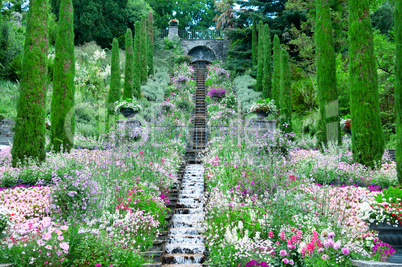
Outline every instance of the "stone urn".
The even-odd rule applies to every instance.
[[[402,225],[398,225],[397,227],[384,223],[379,223],[377,226],[374,222],[373,224],[369,224],[369,228],[372,230],[378,231],[379,233],[378,238],[382,241],[390,245],[396,250],[395,254],[394,254],[388,258],[388,262],[393,263],[402,263]]]
[[[124,117],[129,118],[134,117],[138,112],[139,111],[135,111],[131,108],[121,108],[120,111],[122,113]]]

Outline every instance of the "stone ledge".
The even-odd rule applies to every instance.
[[[402,267],[402,264],[385,262],[371,261],[353,260],[352,263],[353,266],[364,267],[380,267],[384,266],[389,267]]]

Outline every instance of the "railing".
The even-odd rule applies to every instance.
[[[223,39],[224,37],[223,31],[212,30],[208,29],[190,30],[180,29],[179,32],[179,37],[183,39]]]
[[[180,38],[183,39],[223,39],[224,35],[223,31],[219,31],[208,29],[191,30],[179,29],[178,33]],[[159,38],[163,38],[168,36],[169,34],[169,30],[167,29],[160,29],[158,34],[157,35]]]

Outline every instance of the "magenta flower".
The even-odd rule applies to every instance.
[[[285,258],[281,261],[285,264],[288,264],[289,262],[290,261],[286,258]]]
[[[341,250],[344,255],[348,255],[349,253],[349,249],[345,247],[341,249]]]
[[[279,254],[281,254],[279,255],[283,257],[289,254],[284,250],[281,250]]]

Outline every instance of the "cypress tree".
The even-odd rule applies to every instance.
[[[398,137],[397,140],[396,152],[397,170],[397,175],[400,186],[402,183],[402,52],[400,48],[402,47],[402,0],[395,0],[395,14],[394,18],[395,24],[395,31],[396,53],[396,72],[395,95],[395,99],[397,114],[396,128]]]
[[[273,54],[273,70],[272,85],[272,89],[271,91],[272,97],[275,101],[278,107],[279,107],[280,101],[280,85],[281,69],[280,44],[279,38],[276,34],[274,37]]]
[[[24,47],[23,62],[20,85],[20,91],[17,106],[17,117],[15,127],[15,133],[13,145],[11,152],[12,156],[12,165],[15,167],[20,160],[25,165],[29,157],[40,162],[44,161],[46,157],[45,144],[46,144],[45,133],[45,119],[46,115],[45,110],[46,99],[48,50],[48,2],[41,0],[30,0],[29,7],[26,30]]]
[[[258,62],[258,57],[257,59],[258,53],[258,49],[257,32],[257,23],[256,25],[255,20],[253,17],[252,32],[252,64],[254,66],[252,67],[257,66]]]
[[[147,60],[149,71],[148,75],[153,75],[154,73],[153,59],[154,55],[153,33],[153,15],[151,11],[148,17],[148,56]]]
[[[292,132],[292,116],[291,95],[291,77],[289,63],[289,57],[287,51],[281,48],[281,66],[280,89],[280,126],[283,131],[288,133]],[[287,127],[284,127],[285,122],[287,125]]]
[[[349,0],[349,65],[350,99],[352,142],[352,147],[353,157],[355,161],[370,167],[375,167],[375,162],[381,160],[384,150],[384,144],[382,128],[380,119],[379,108],[378,82],[373,42],[373,33],[370,19],[369,0]]]
[[[327,133],[327,123],[337,123],[336,129],[332,129],[332,131],[336,131],[338,144],[341,142],[339,116],[337,106],[337,102],[338,96],[336,84],[336,67],[334,47],[334,42],[330,16],[330,9],[328,0],[316,0],[316,25],[315,31],[316,53],[317,74],[318,92],[318,96],[320,112],[319,130],[317,136],[318,147],[322,148],[327,147],[328,135],[331,133]]]
[[[141,58],[140,63],[141,63],[140,67],[141,71],[141,82],[144,83],[147,81],[148,73],[147,56],[148,44],[147,32],[148,34],[147,28],[147,24],[145,16],[144,16],[142,20],[141,32],[140,37],[140,42],[141,52],[140,54]]]
[[[140,46],[141,25],[141,24],[138,20],[135,24],[135,34],[134,55],[134,95],[138,100],[141,96],[141,66],[140,61],[141,63]]]
[[[109,129],[109,117],[115,118],[114,107],[115,107],[114,103],[120,100],[121,91],[120,68],[120,64],[119,45],[118,41],[115,37],[113,40],[112,48],[111,67],[111,74],[110,87],[108,95],[107,110],[108,110],[106,118],[106,130],[108,133]]]
[[[125,40],[126,52],[125,71],[124,84],[123,99],[129,98],[133,98],[134,72],[134,64],[133,43],[133,38],[131,29],[127,29]]]
[[[271,60],[271,47],[270,30],[268,24],[264,25],[264,56],[263,77],[263,98],[270,98],[271,96],[272,81]]]
[[[256,81],[256,91],[262,91],[263,67],[264,69],[264,41],[263,26],[263,22],[261,21],[259,22],[258,33],[258,65]]]
[[[75,87],[74,83],[75,69],[74,42],[73,6],[72,0],[61,0],[60,5],[57,36],[55,46],[55,59],[53,75],[53,87],[51,107],[51,136],[50,140],[52,148],[56,153],[63,152],[69,152],[73,146],[74,131],[75,127],[74,123]]]

